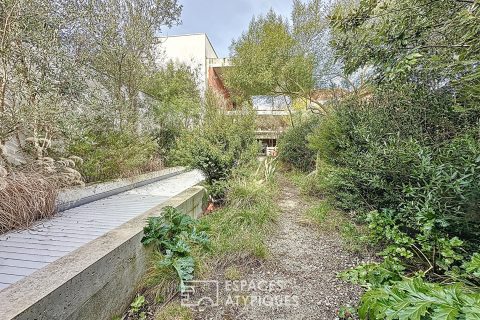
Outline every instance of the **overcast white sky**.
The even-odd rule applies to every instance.
[[[167,35],[172,35],[196,33],[206,33],[210,39],[217,53],[221,57],[225,57],[229,56],[229,47],[233,39],[238,38],[242,32],[246,30],[251,19],[255,15],[265,14],[271,8],[283,15],[289,17],[292,4],[292,0],[178,0],[183,6],[182,17],[181,15],[182,24],[171,29],[166,29],[162,30],[162,34]]]

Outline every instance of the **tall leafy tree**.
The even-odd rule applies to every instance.
[[[231,47],[232,59],[234,67],[227,74],[227,84],[239,98],[248,100],[251,96],[262,95],[285,96],[293,97],[302,96],[314,88],[313,70],[314,66],[313,57],[307,53],[302,51],[293,35],[288,21],[271,10],[264,16],[253,18],[247,31],[237,40],[233,42]]]
[[[330,44],[331,36],[330,21],[328,15],[331,9],[331,1],[319,0],[304,1],[296,0],[293,3],[293,8],[291,16],[292,24],[292,34],[298,45],[301,51],[312,56],[314,60],[314,74],[315,86],[319,88],[328,88],[334,83],[343,80],[344,76],[340,64],[335,57],[334,51]]]
[[[85,82],[82,73],[76,65],[68,44],[67,33],[75,28],[75,24],[69,25],[70,21],[76,21],[77,16],[67,10],[68,3],[64,1],[43,1],[5,0],[0,3],[0,141],[1,147],[8,138],[19,139],[19,134],[25,135],[32,142],[35,156],[41,157],[43,151],[51,139],[57,137],[61,132],[61,123],[65,115],[69,113],[69,104],[79,102],[80,94],[85,88]]]
[[[155,69],[155,46],[157,42],[156,36],[163,26],[170,26],[178,21],[181,10],[181,6],[174,0],[136,0],[132,1],[120,0],[105,0],[103,1],[87,1],[87,5],[83,9],[83,25],[79,33],[74,36],[83,47],[79,47],[80,58],[102,74],[98,79],[107,89],[112,102],[112,106],[115,111],[114,123],[121,129],[136,130],[140,111],[139,93],[145,80]]]
[[[465,108],[478,107],[480,88],[479,54],[480,36],[480,5],[478,1],[470,0],[404,0],[394,1],[362,0],[357,4],[347,1],[336,6],[331,16],[333,31],[332,43],[343,62],[347,73],[352,73],[361,68],[368,68],[374,73],[376,82],[407,82],[425,85],[431,88],[441,88],[454,91],[459,107]]]
[[[154,70],[153,48],[157,42],[155,36],[162,26],[169,25],[178,21],[181,7],[176,0],[136,0],[132,1],[112,0],[91,1],[87,0],[50,0],[44,1],[6,0],[0,2],[0,144],[2,151],[6,140],[16,139],[23,144],[26,138],[33,144],[34,156],[40,159],[53,140],[77,133],[81,135],[87,127],[95,126],[100,120],[98,127],[103,131],[122,129],[137,130],[142,113],[139,91],[146,76]]]
[[[199,118],[201,110],[201,99],[198,82],[198,70],[195,69],[185,64],[178,64],[170,61],[163,67],[162,67],[148,78],[145,83],[144,91],[156,99],[153,108],[156,120],[161,124],[171,123],[177,126],[187,127]]]
[[[198,78],[198,70],[184,64],[177,64],[171,61],[147,78],[144,87],[144,91],[156,99],[151,106],[151,110],[155,123],[156,128],[155,133],[161,151],[164,156],[168,154],[170,149],[174,146],[176,138],[184,131],[199,123],[202,110],[202,101],[199,89]]]
[[[330,88],[343,85],[345,81],[350,81],[344,75],[341,65],[337,59],[330,44],[331,35],[330,22],[328,15],[331,6],[330,1],[312,0],[305,2],[297,0],[293,2],[293,9],[290,21],[270,10],[267,15],[253,18],[248,29],[238,40],[234,41],[231,48],[234,67],[227,75],[227,83],[240,98],[247,99],[254,95],[288,96],[290,101],[303,101],[303,105],[316,112],[324,112],[323,103],[318,102],[315,98],[316,91],[321,88]]]

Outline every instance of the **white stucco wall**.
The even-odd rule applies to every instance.
[[[208,73],[207,58],[218,58],[206,34],[194,34],[190,35],[184,35],[159,37],[159,43],[157,49],[159,53],[157,63],[162,65],[171,60],[180,63],[184,63],[199,70],[200,78],[200,91],[205,92],[208,82]]]

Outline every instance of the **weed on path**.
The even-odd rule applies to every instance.
[[[268,238],[267,246],[270,254],[264,262],[254,264],[250,263],[246,266],[240,261],[210,277],[213,283],[197,290],[194,295],[188,297],[194,305],[199,302],[200,306],[195,308],[194,319],[286,319],[290,320],[311,319],[337,319],[339,309],[343,306],[357,304],[361,292],[360,288],[346,283],[337,278],[337,273],[362,262],[362,257],[346,250],[340,234],[335,231],[320,231],[304,217],[309,206],[301,196],[297,188],[284,178],[281,178],[278,200],[281,210],[276,230]]]

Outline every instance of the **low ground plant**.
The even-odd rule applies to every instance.
[[[173,303],[169,305],[168,305],[157,314],[155,319],[158,320],[193,320],[194,318],[193,312],[190,308],[182,306],[178,303]]]
[[[210,243],[207,233],[198,229],[198,222],[189,216],[172,207],[167,207],[163,211],[161,216],[149,218],[148,224],[144,229],[144,236],[141,242],[146,246],[151,246],[156,253],[158,253],[161,258],[156,261],[154,267],[158,269],[176,273],[178,282],[181,290],[185,287],[185,282],[192,279],[195,268],[196,261],[192,253],[192,246],[201,246],[207,250]]]
[[[406,272],[409,268],[403,265],[395,258],[387,258],[381,263],[364,264],[345,272],[340,275],[344,280],[364,286],[368,292],[362,297],[360,307],[358,311],[361,319],[381,319],[385,318],[398,319],[477,319],[480,315],[480,294],[478,287],[480,261],[476,260],[477,254],[475,254],[471,261],[464,263],[458,271],[462,275],[464,281],[454,282],[455,278],[441,283],[428,282],[429,272],[417,272],[407,276]]]
[[[360,224],[354,222],[346,213],[334,208],[326,199],[320,201],[313,198],[309,198],[311,205],[305,212],[305,216],[308,222],[313,223],[319,231],[325,234],[339,234],[342,239],[343,247],[350,252],[355,253],[366,253],[372,248],[366,237],[369,230]]]
[[[346,250],[357,253],[365,253],[371,250],[370,246],[366,238],[368,228],[354,220],[351,215],[335,207],[335,199],[331,197],[325,197],[324,194],[328,194],[318,183],[317,173],[313,174],[307,174],[297,170],[285,172],[287,177],[293,184],[299,188],[303,197],[303,201],[309,205],[304,214],[307,223],[311,223],[323,233],[338,233],[342,238],[343,244]]]
[[[137,296],[130,305],[130,308],[128,312],[129,316],[129,317],[140,320],[146,320],[147,318],[147,314],[146,310],[147,302],[144,296],[142,295],[137,295]]]

